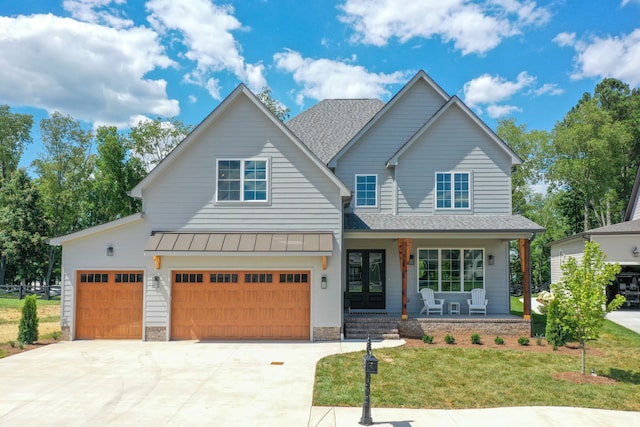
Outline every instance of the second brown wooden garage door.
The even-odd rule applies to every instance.
[[[309,340],[310,335],[310,283],[311,277],[309,271],[173,271],[172,276],[171,317],[171,339],[196,339],[200,340],[231,339]]]

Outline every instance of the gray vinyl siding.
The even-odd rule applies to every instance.
[[[511,214],[511,187],[510,174],[511,158],[491,139],[457,106],[453,106],[402,155],[396,168],[396,177],[398,184],[398,213],[459,214]],[[471,209],[435,209],[435,172],[451,172],[470,172]]]
[[[392,170],[386,168],[386,161],[446,102],[426,82],[420,81],[391,107],[352,147],[339,158],[335,174],[354,192],[355,174],[378,174],[379,206],[377,211],[385,213],[393,212],[395,203],[394,194],[394,181],[392,175]]]
[[[145,213],[155,229],[171,230],[262,231],[312,231],[329,230],[339,232],[341,225],[341,199],[337,186],[297,147],[252,103],[244,97],[239,97],[221,120],[216,121],[173,163],[172,167],[157,178],[151,187],[145,190]],[[248,158],[265,158],[270,163],[269,202],[235,203],[216,202],[216,159],[243,159]]]

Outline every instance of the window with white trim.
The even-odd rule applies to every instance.
[[[484,249],[419,248],[418,253],[418,291],[423,288],[430,288],[437,292],[469,292],[475,288],[484,288]]]
[[[263,159],[250,159],[246,160],[226,159],[219,159],[217,162],[217,201],[239,201],[243,202],[264,201],[268,201],[268,161]]]
[[[436,209],[466,209],[470,208],[470,174],[467,172],[436,172]]]
[[[377,175],[356,175],[356,192],[356,207],[377,207]]]

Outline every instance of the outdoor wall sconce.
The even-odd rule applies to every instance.
[[[111,245],[109,245],[106,250],[106,255],[109,256],[113,256],[114,254],[114,247]]]
[[[410,254],[409,261],[409,265],[414,265],[415,263],[415,259],[413,253],[411,256]]]
[[[155,289],[158,289],[159,287],[160,281],[160,277],[156,275],[156,276],[153,277],[152,287]]]
[[[323,289],[327,289],[327,284],[328,286],[327,280],[327,276],[325,275],[323,275],[321,279],[321,288]]]
[[[638,257],[640,255],[640,251],[637,246],[635,247],[634,247],[632,251],[632,255],[635,257]]]
[[[488,264],[490,265],[494,265],[494,255],[490,254],[488,256]]]

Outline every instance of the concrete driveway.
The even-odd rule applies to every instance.
[[[314,426],[319,427],[358,426],[362,408],[339,408],[311,407],[315,365],[320,358],[329,354],[365,350],[365,342],[295,343],[199,343],[191,341],[153,343],[134,341],[76,341],[55,344],[0,360],[0,425],[5,426],[245,426]],[[454,427],[469,426],[558,426],[573,425],[605,427],[615,425],[625,426],[637,423],[639,413],[573,408],[505,408],[456,410],[390,409],[376,408],[374,401],[371,413],[375,426],[409,427],[432,426]],[[373,348],[399,345],[402,341],[374,342]]]
[[[636,306],[626,307],[628,306],[624,306],[619,309],[610,313],[608,313],[606,317],[610,320],[635,332],[640,334],[640,309]]]

